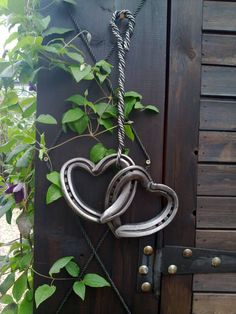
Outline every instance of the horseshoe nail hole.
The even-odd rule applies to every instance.
[[[192,213],[192,215],[196,217],[196,210],[193,210]]]
[[[195,155],[198,156],[198,149],[195,149],[194,152]]]

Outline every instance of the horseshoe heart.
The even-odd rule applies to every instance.
[[[93,222],[102,223],[100,219],[102,214],[98,211],[86,205],[80,197],[76,192],[72,178],[72,174],[74,170],[79,168],[85,170],[94,176],[98,176],[111,166],[116,164],[117,160],[117,155],[113,154],[108,156],[104,158],[96,165],[92,162],[87,159],[83,158],[75,158],[68,161],[62,166],[60,173],[60,178],[64,197],[70,207],[78,214],[82,217]],[[116,213],[122,212],[128,208],[130,202],[130,198],[133,199],[136,192],[136,182],[129,182],[126,184],[124,184],[122,191],[116,198],[114,202],[109,201],[109,210]],[[133,160],[126,155],[122,155],[120,164],[122,169],[129,166],[134,164]],[[114,230],[113,224],[111,220],[110,225],[111,229]],[[119,225],[119,219],[115,222]],[[115,183],[114,186],[115,189]],[[111,195],[112,198],[112,192]]]
[[[130,182],[138,180],[147,191],[156,193],[166,199],[167,203],[164,207],[161,212],[156,215],[155,217],[144,222],[128,224],[117,226],[114,233],[118,238],[123,237],[140,237],[149,235],[161,230],[165,227],[172,221],[176,214],[178,209],[178,198],[175,192],[169,187],[163,184],[154,183],[150,175],[146,172],[144,168],[134,165],[132,165],[119,171],[113,178],[107,190],[106,201],[105,199],[106,208],[109,203],[111,197],[113,202],[122,192],[122,189]],[[101,222],[105,223],[113,219],[117,216],[117,212],[113,208],[109,207],[104,212],[101,217]],[[129,206],[132,201],[132,199],[128,197]],[[120,212],[121,214],[124,210]]]

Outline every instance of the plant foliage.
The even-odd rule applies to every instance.
[[[2,313],[19,313],[25,314],[32,313],[34,298],[37,307],[56,292],[56,282],[62,278],[56,275],[65,271],[68,277],[63,279],[74,280],[73,289],[74,293],[84,300],[87,287],[99,288],[110,285],[103,277],[96,274],[81,274],[79,265],[72,256],[62,257],[53,264],[48,275],[38,273],[33,266],[33,259],[34,239],[33,234],[35,179],[34,161],[37,157],[43,162],[48,161],[52,170],[47,174],[48,186],[45,203],[49,204],[62,197],[59,173],[53,169],[50,152],[72,140],[79,140],[81,136],[91,138],[91,146],[89,157],[94,163],[99,162],[103,157],[116,152],[115,147],[108,147],[101,142],[100,135],[107,132],[111,136],[116,136],[114,131],[117,127],[117,91],[113,89],[110,78],[113,66],[105,60],[101,60],[95,64],[90,64],[74,41],[82,34],[77,34],[73,37],[73,30],[51,24],[51,16],[41,16],[38,6],[38,0],[0,0],[0,23],[9,29],[9,35],[4,44],[4,53],[0,60],[0,126],[1,130],[0,145],[1,162],[0,167],[0,217],[5,216],[7,223],[11,224],[13,212],[18,208],[19,212],[16,220],[20,234],[20,238],[8,244],[9,249],[7,255],[1,256],[0,265],[0,272],[5,278],[0,285],[0,303],[6,304]],[[80,88],[81,81],[89,81],[98,86],[102,93],[97,99],[91,98],[89,90],[83,90],[65,99],[65,111],[59,120],[47,113],[36,116],[37,102],[37,82],[39,71],[52,71],[55,67],[67,72]],[[158,109],[152,105],[144,105],[140,94],[134,91],[128,91],[125,95],[125,132],[128,139],[134,142],[133,124],[132,117],[133,111],[139,112],[148,111],[157,113]],[[47,147],[47,135],[39,130],[38,126],[48,124],[52,129],[56,124],[60,124],[64,132],[70,132],[70,139],[51,147]],[[33,281],[34,273],[52,280],[50,285],[46,283],[40,286],[33,293]],[[59,1],[63,1],[70,5],[76,5],[76,0],[54,0],[49,5],[57,5]],[[87,31],[83,31],[89,41],[92,37]],[[66,41],[64,36],[72,38]],[[107,83],[111,88],[107,91]]]

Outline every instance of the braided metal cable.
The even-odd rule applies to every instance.
[[[125,106],[124,102],[125,86],[125,56],[129,49],[130,45],[130,39],[133,33],[135,24],[135,19],[132,13],[128,10],[121,10],[119,11],[115,11],[113,15],[110,23],[112,30],[113,35],[115,36],[117,41],[118,57],[118,69],[119,73],[118,84],[119,88],[118,95],[118,140],[117,163],[120,164],[121,155],[124,149],[125,145],[125,127],[124,129],[125,117],[124,112]],[[128,24],[127,28],[125,32],[122,37],[120,30],[115,22],[122,16],[128,19]]]

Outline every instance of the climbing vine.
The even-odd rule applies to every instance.
[[[86,137],[96,140],[96,144],[91,146],[89,157],[95,164],[104,157],[117,151],[114,147],[106,147],[102,141],[100,136],[106,132],[112,136],[117,127],[117,91],[112,86],[110,77],[113,67],[106,60],[101,60],[94,65],[88,63],[84,54],[75,43],[82,33],[89,43],[91,36],[85,29],[80,33],[75,34],[73,29],[51,26],[51,16],[42,16],[39,10],[38,0],[0,0],[0,23],[9,29],[9,36],[5,42],[4,47],[5,51],[0,59],[0,124],[1,134],[0,141],[1,169],[0,180],[0,217],[5,217],[8,224],[12,224],[12,214],[17,213],[16,222],[21,236],[10,243],[0,243],[0,245],[9,247],[8,253],[0,258],[0,275],[5,278],[0,285],[0,303],[6,304],[2,313],[18,313],[23,314],[32,313],[34,299],[37,307],[56,292],[56,280],[73,280],[73,291],[84,301],[86,287],[100,287],[109,286],[108,282],[102,277],[96,274],[86,274],[80,277],[80,267],[72,256],[63,257],[56,261],[51,267],[48,274],[41,274],[34,269],[33,262],[34,239],[33,232],[35,179],[34,162],[36,158],[48,163],[50,169],[46,179],[50,182],[45,201],[48,205],[62,196],[59,174],[54,168],[50,155],[51,151],[72,141],[78,141],[82,137]],[[37,79],[40,71],[49,71],[58,68],[68,73],[79,86],[81,82],[87,80],[98,86],[102,94],[95,100],[90,98],[90,90],[86,89],[71,96],[64,100],[69,106],[59,121],[47,113],[36,116],[37,104]],[[134,141],[132,113],[135,110],[139,112],[146,111],[159,112],[155,106],[142,104],[142,95],[134,91],[127,91],[125,95],[125,133],[128,140]],[[64,142],[60,142],[51,147],[47,147],[47,135],[39,131],[39,124],[61,125],[63,132],[68,132],[72,136]],[[33,294],[33,278],[35,273],[40,276],[45,277],[47,284],[39,286]],[[46,6],[55,5],[59,2],[66,2],[70,5],[76,5],[75,0],[55,0]],[[68,277],[64,278],[56,276],[63,269],[68,273]],[[71,38],[66,42],[65,37]]]

